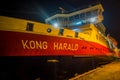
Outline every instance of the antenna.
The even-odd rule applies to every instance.
[[[60,7],[58,8],[60,9],[62,14],[66,11],[64,8]]]

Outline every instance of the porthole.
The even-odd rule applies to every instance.
[[[49,33],[52,31],[51,28],[48,28],[47,31]]]

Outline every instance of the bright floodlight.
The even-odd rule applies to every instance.
[[[59,25],[56,23],[55,23],[52,25],[56,28],[58,28]]]
[[[94,17],[90,19],[91,24],[92,23],[96,22],[96,17]]]
[[[82,24],[82,21],[80,21],[75,24],[80,25]]]
[[[73,31],[79,32],[81,30],[79,29],[73,29]]]

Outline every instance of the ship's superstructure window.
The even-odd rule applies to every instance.
[[[26,31],[33,31],[33,28],[34,24],[32,23],[27,23]]]
[[[68,20],[73,21],[74,19],[74,17],[72,16],[68,18],[70,19]]]
[[[81,19],[84,19],[85,18],[85,14],[83,13],[81,13],[80,16]]]
[[[79,15],[75,15],[75,19],[79,19]]]
[[[86,12],[86,18],[90,18],[91,16],[91,12],[89,11],[90,12]]]
[[[59,34],[59,35],[63,35],[64,29],[60,29]]]
[[[92,16],[97,16],[98,14],[98,9],[96,9],[92,11]]]
[[[78,32],[75,32],[75,36],[77,39],[78,35]]]

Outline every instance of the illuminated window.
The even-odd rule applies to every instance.
[[[26,31],[33,31],[33,28],[34,24],[32,23],[27,23]]]

